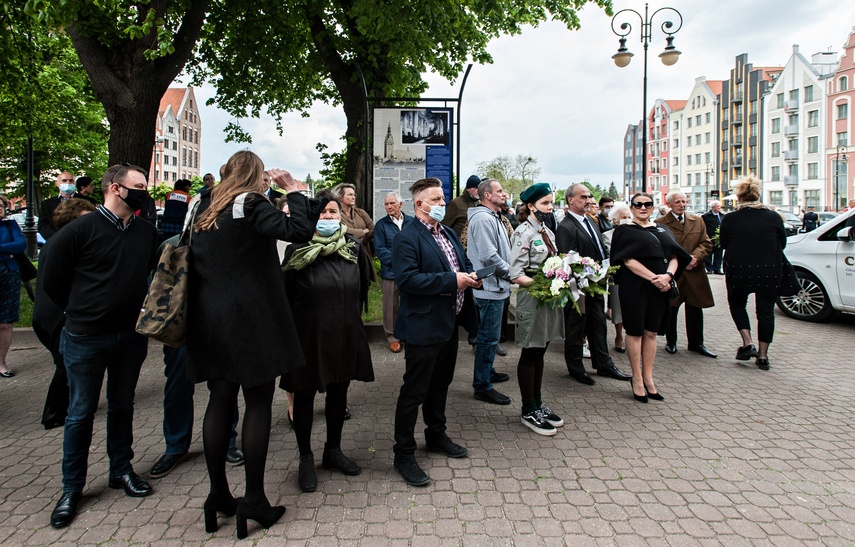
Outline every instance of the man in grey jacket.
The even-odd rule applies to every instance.
[[[495,265],[495,273],[483,279],[482,288],[472,290],[480,318],[475,354],[473,387],[475,399],[494,404],[506,405],[512,403],[510,398],[494,389],[492,384],[509,380],[509,375],[497,373],[493,366],[500,336],[502,315],[505,301],[509,297],[510,287],[509,270],[510,244],[506,228],[501,220],[501,207],[507,198],[499,182],[493,179],[486,179],[477,186],[481,205],[468,209],[467,255],[475,271]]]

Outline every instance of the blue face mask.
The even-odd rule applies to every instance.
[[[70,194],[74,192],[76,188],[76,184],[64,183],[60,183],[59,188],[60,192],[64,194]]]
[[[339,220],[331,219],[319,219],[317,222],[316,229],[319,234],[324,237],[328,237],[336,233],[340,228],[341,224]]]
[[[430,207],[428,214],[430,217],[438,222],[441,222],[445,216],[446,209],[444,205],[435,205]],[[419,209],[423,212],[425,210]]]

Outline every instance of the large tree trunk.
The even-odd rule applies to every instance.
[[[130,39],[108,47],[100,42],[97,36],[89,36],[79,32],[75,22],[67,30],[83,66],[91,79],[96,96],[103,105],[110,125],[108,152],[110,165],[125,162],[147,169],[150,165],[154,142],[157,115],[161,98],[187,61],[199,36],[209,0],[191,0],[182,18],[181,24],[173,39],[174,53],[150,61],[145,58],[145,52],[157,46],[155,32],[136,40]],[[165,16],[170,0],[152,0],[149,5],[160,17]]]

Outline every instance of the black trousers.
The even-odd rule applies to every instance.
[[[448,389],[454,374],[458,349],[458,337],[456,327],[451,339],[442,343],[420,346],[407,342],[405,346],[405,372],[396,407],[394,433],[395,443],[393,449],[396,456],[412,457],[416,449],[414,430],[418,417],[418,410],[421,405],[425,428],[425,439],[431,442],[438,441],[445,436],[446,426],[446,417],[445,412]]]
[[[685,302],[685,316],[687,341],[689,347],[704,345],[703,326],[703,309]],[[670,345],[676,345],[678,335],[677,330],[678,318],[680,307],[674,307],[672,306],[670,310],[670,320],[666,335],[666,342]]]
[[[712,252],[705,261],[705,266],[708,273],[722,273],[722,266],[723,248],[715,246]]]
[[[739,287],[727,286],[727,295],[730,312],[733,320],[738,330],[751,330],[747,309],[747,303],[750,293],[754,292],[757,323],[757,339],[761,342],[772,343],[775,329],[774,308],[777,297],[777,288],[752,291]]]
[[[564,356],[568,371],[572,377],[586,371],[583,362],[583,340],[586,336],[591,355],[592,365],[595,370],[606,370],[615,366],[608,350],[607,341],[607,320],[605,314],[605,301],[603,296],[593,297],[585,295],[585,311],[581,316],[569,305],[564,308],[565,328],[565,343]]]

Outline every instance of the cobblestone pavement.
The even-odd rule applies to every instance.
[[[448,404],[449,434],[469,448],[469,458],[454,460],[420,450],[416,456],[434,481],[425,488],[408,487],[391,468],[392,417],[405,354],[391,354],[380,341],[372,343],[377,382],[352,385],[350,399],[354,419],[346,423],[342,450],[364,467],[361,476],[347,477],[318,468],[319,491],[307,495],[298,491],[296,444],[287,422],[285,393],[277,392],[266,482],[269,498],[288,507],[284,520],[266,531],[250,522],[250,540],[263,545],[403,544],[426,545],[852,545],[855,540],[855,381],[851,351],[855,318],[845,316],[823,326],[793,321],[776,311],[777,333],[770,352],[771,372],[733,359],[739,339],[727,313],[722,277],[712,278],[718,306],[706,312],[706,343],[721,356],[716,361],[686,352],[684,339],[673,357],[660,349],[656,365],[657,384],[666,402],[634,403],[628,383],[598,378],[596,386],[583,386],[567,377],[560,343],[548,350],[545,377],[545,401],[568,422],[554,438],[538,437],[519,423],[519,395],[515,381],[497,386],[515,399],[511,406],[491,406],[471,398],[472,354],[463,342]],[[227,545],[236,542],[234,518],[223,520],[216,534],[205,534],[200,511],[208,489],[200,433],[206,390],[197,393],[195,439],[188,457],[170,476],[154,481],[155,495],[139,500],[107,487],[103,400],[98,414],[87,485],[78,518],[64,531],[49,528],[49,514],[60,492],[61,430],[44,431],[38,422],[52,367],[48,353],[22,333],[18,335],[8,361],[18,376],[0,380],[0,536],[4,545],[183,544]],[[136,394],[135,469],[144,474],[163,450],[161,430],[162,351],[152,343]],[[508,343],[509,356],[497,359],[497,369],[514,375],[519,352]],[[317,455],[321,452],[325,426],[319,397],[314,438]],[[231,468],[228,473],[236,494],[243,493],[243,468]],[[628,371],[626,355],[614,354],[619,367]]]

